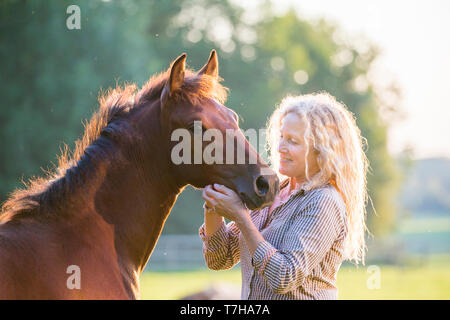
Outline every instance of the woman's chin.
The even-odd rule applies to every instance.
[[[289,176],[289,170],[285,169],[287,168],[280,167],[279,169],[279,173],[282,175],[287,176]]]

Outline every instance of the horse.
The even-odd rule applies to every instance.
[[[32,179],[24,184],[26,188],[15,190],[4,204],[0,216],[0,299],[140,299],[139,278],[149,259],[177,197],[188,184],[198,189],[213,183],[220,183],[234,190],[248,208],[254,209],[269,205],[275,197],[279,182],[277,176],[261,158],[239,130],[237,113],[224,106],[228,91],[220,82],[217,53],[213,49],[206,64],[196,73],[186,67],[186,53],[175,59],[167,70],[151,77],[139,90],[135,84],[118,85],[99,96],[99,108],[85,125],[84,135],[76,141],[74,151],[63,147],[57,167],[45,176]],[[256,163],[174,163],[172,150],[176,145],[171,134],[177,129],[191,130],[194,122],[202,123],[202,130],[215,129],[225,136],[227,128],[238,132],[233,152],[240,148],[245,151],[246,158],[256,157]],[[224,157],[230,145],[226,142],[223,147]],[[200,147],[207,148],[206,142],[202,142]]]

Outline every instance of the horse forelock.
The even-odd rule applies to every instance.
[[[211,98],[223,103],[226,101],[229,90],[220,83],[222,79],[218,76],[217,78],[205,75],[199,75],[191,69],[185,69],[185,78],[180,90],[175,91],[171,97],[176,100],[179,99],[183,99],[193,104],[194,104],[203,98]],[[155,75],[144,85],[139,95],[139,99],[145,99],[151,101],[160,98],[163,89],[169,77],[169,69],[168,71]]]

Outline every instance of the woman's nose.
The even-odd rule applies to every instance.
[[[278,146],[278,151],[279,153],[283,153],[287,152],[287,149],[285,143],[284,144],[283,139],[280,139]]]

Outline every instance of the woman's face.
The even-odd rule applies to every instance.
[[[306,179],[305,169],[306,167],[305,156],[307,149],[304,138],[305,127],[305,123],[296,113],[289,113],[281,120],[280,134],[280,138],[278,146],[278,151],[280,155],[279,172],[286,176],[296,178],[298,183]],[[317,163],[316,153],[312,148],[308,155],[308,164],[310,177],[320,170]]]

